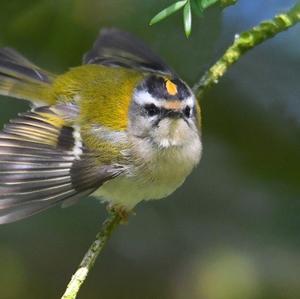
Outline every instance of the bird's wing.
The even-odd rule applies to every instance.
[[[173,70],[167,66],[165,62],[140,40],[129,33],[115,28],[104,28],[100,33],[91,50],[84,55],[83,60],[83,64],[100,64],[113,67],[122,67],[134,69],[142,71],[153,72],[168,75],[173,75],[175,74]]]
[[[100,165],[92,153],[88,152],[81,139],[80,132],[76,126],[72,126],[59,116],[53,107],[41,107],[21,115],[6,126],[0,134],[0,224],[16,221],[22,219],[49,208],[59,203],[68,204],[82,197],[90,194],[100,187],[104,182],[111,179],[120,174],[120,170],[109,165]],[[75,112],[70,111],[70,115]]]
[[[55,77],[56,76],[36,66],[15,50],[11,48],[0,48],[0,94],[3,95],[28,100],[32,102],[40,102],[47,103],[51,102],[51,93],[49,92],[51,84]]]

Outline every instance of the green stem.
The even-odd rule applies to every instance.
[[[111,212],[108,217],[104,222],[101,228],[101,230],[97,235],[94,242],[86,253],[74,275],[72,277],[63,296],[62,295],[61,299],[75,299],[78,293],[81,286],[84,282],[93,266],[99,254],[102,250],[110,237],[113,231],[121,222],[121,218],[119,214]]]
[[[286,30],[298,23],[300,20],[300,2],[298,1],[287,13],[282,13],[274,17],[273,19],[261,22],[259,25],[254,27],[248,31],[244,32],[239,35],[237,35],[232,45],[228,48],[224,54],[204,75],[193,87],[195,93],[200,100],[205,90],[218,83],[219,79],[225,74],[229,67],[239,60],[242,55],[251,49],[276,35],[281,32]]]

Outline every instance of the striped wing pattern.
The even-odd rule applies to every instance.
[[[78,134],[74,134],[74,128],[65,124],[64,120],[57,115],[50,107],[42,107],[21,115],[6,126],[0,134],[0,224],[11,222],[27,217],[44,210],[58,203],[64,203],[65,205],[93,192],[105,181],[117,175],[107,166],[96,166],[93,155],[87,152],[80,140],[74,140]],[[79,146],[82,148],[74,148]]]

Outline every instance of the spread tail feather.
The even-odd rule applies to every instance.
[[[55,77],[54,75],[37,67],[23,56],[13,49],[9,48],[0,48],[0,94],[30,101],[34,103],[40,102],[49,104],[51,101],[51,95],[50,90],[51,84]]]

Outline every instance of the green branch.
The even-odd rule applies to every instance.
[[[296,24],[300,21],[300,2],[298,1],[296,5],[292,9],[285,13],[281,13],[270,20],[261,22],[259,25],[254,27],[248,31],[244,32],[239,35],[237,35],[232,45],[227,49],[225,53],[204,75],[194,86],[193,88],[198,98],[202,96],[204,91],[210,87],[218,83],[219,80],[234,63],[245,53],[256,46],[273,37],[279,33],[288,29]]]
[[[63,296],[62,295],[61,299],[75,299],[78,293],[81,286],[84,282],[93,266],[99,254],[102,250],[110,237],[114,229],[119,225],[121,221],[121,216],[117,213],[111,212],[108,217],[103,224],[100,232],[96,236],[95,240],[86,253],[74,275],[72,277]]]

